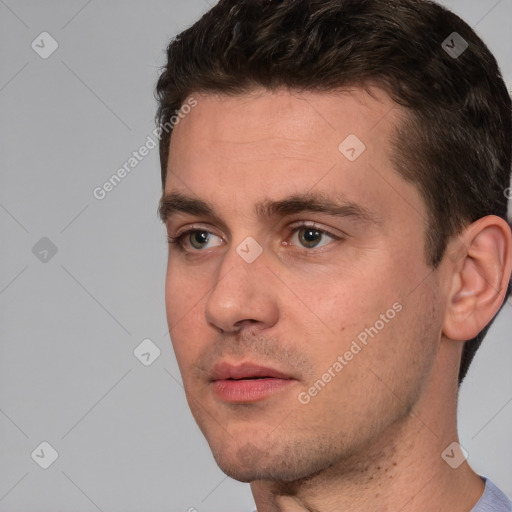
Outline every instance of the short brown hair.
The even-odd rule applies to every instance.
[[[155,86],[158,103],[157,123],[160,128],[160,153],[162,186],[164,190],[172,126],[170,122],[189,95],[195,92],[213,92],[237,96],[262,86],[272,91],[282,88],[304,91],[327,92],[355,86],[366,87],[376,84],[408,112],[407,119],[398,127],[393,145],[394,167],[405,180],[416,185],[427,205],[428,217],[425,245],[426,262],[435,269],[442,260],[448,241],[470,223],[488,215],[496,215],[507,220],[507,198],[505,192],[510,183],[511,163],[511,101],[496,61],[486,45],[462,19],[438,4],[425,0],[221,0],[195,23],[172,40],[167,49],[167,63]],[[465,343],[459,374],[460,385],[473,357],[494,319],[475,338]],[[511,291],[509,283],[502,306]]]

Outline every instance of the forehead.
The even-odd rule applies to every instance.
[[[200,139],[202,143],[211,142],[221,152],[223,144],[238,144],[236,153],[243,153],[245,149],[252,151],[264,150],[287,151],[306,149],[307,142],[332,140],[336,151],[339,143],[350,133],[358,134],[365,144],[373,145],[374,141],[389,137],[401,113],[400,107],[381,90],[376,88],[365,90],[358,88],[326,92],[300,92],[293,90],[270,91],[259,88],[243,94],[231,96],[214,93],[201,93],[193,95],[198,105],[175,127],[171,140],[171,150],[185,138],[188,145],[194,146],[195,140]]]
[[[299,178],[303,171],[314,180],[334,165],[353,173],[369,162],[382,166],[390,162],[390,144],[401,109],[381,90],[373,89],[368,92],[362,89],[356,89],[325,93],[256,89],[248,93],[232,96],[217,94],[193,94],[197,104],[175,127],[170,142],[166,190],[177,177],[194,181],[201,174],[200,180],[204,185],[204,179],[215,177],[219,183],[244,173],[246,179],[256,176],[276,183],[276,177],[289,182],[292,177]]]

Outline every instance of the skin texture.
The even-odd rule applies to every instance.
[[[374,89],[371,95],[359,89],[328,94],[257,90],[240,96],[193,94],[199,104],[175,127],[171,140],[165,193],[178,192],[211,203],[215,216],[177,212],[165,221],[169,236],[175,237],[188,228],[209,233],[203,248],[197,236],[184,235],[180,244],[171,244],[166,279],[166,307],[170,333],[190,408],[221,469],[233,478],[250,483],[259,512],[317,510],[321,511],[360,510],[469,511],[483,493],[483,483],[466,462],[453,470],[440,455],[456,437],[457,374],[463,343],[478,333],[500,308],[512,265],[510,228],[498,217],[486,217],[467,227],[448,247],[447,255],[436,271],[426,264],[424,251],[426,208],[418,190],[399,176],[390,165],[390,142],[404,112],[382,91]],[[285,388],[256,403],[225,403],[214,394],[209,378],[212,366],[222,360],[235,364],[249,361],[276,369],[294,378]],[[293,195],[315,192],[355,203],[372,212],[376,222],[309,211],[267,218],[256,215],[255,204],[263,200],[278,201]],[[343,365],[341,372],[332,370],[333,364],[349,350],[359,334],[379,320],[398,303],[401,309]],[[353,133],[366,145],[360,156],[352,162],[338,149],[341,142]],[[250,235],[263,250],[254,262],[245,262],[236,249]],[[321,378],[328,381],[305,405],[297,398]],[[314,225],[314,239],[305,238],[308,228],[293,227],[300,221]],[[331,367],[331,378],[323,377]]]

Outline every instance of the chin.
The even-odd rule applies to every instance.
[[[293,482],[299,480],[309,479],[332,465],[333,461],[322,458],[311,458],[311,454],[304,453],[302,449],[295,449],[289,445],[279,449],[272,447],[267,452],[259,449],[253,444],[249,442],[237,448],[231,446],[218,450],[212,449],[213,456],[218,466],[226,475],[240,482],[248,483],[258,480],[264,480],[288,482]]]

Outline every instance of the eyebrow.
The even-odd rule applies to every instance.
[[[283,217],[305,212],[313,212],[324,213],[331,216],[348,217],[367,224],[381,225],[382,220],[375,212],[361,205],[342,198],[332,197],[324,193],[316,192],[309,192],[302,194],[295,194],[277,201],[265,199],[256,203],[254,210],[258,218],[271,219],[279,216]],[[163,223],[167,223],[175,214],[182,213],[194,216],[202,216],[220,220],[212,205],[201,199],[178,192],[164,193],[159,201],[158,214]]]

